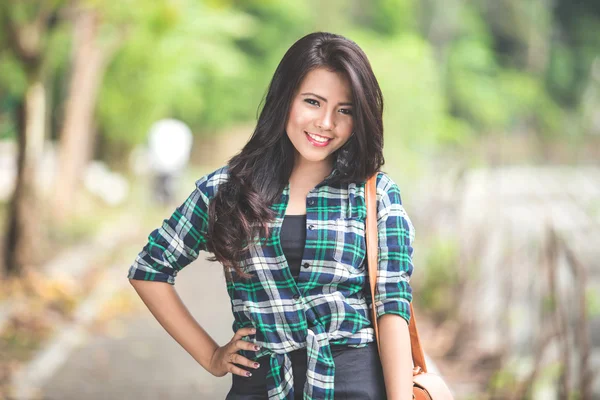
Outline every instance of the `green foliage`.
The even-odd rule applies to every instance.
[[[515,70],[505,69],[499,75],[498,83],[500,88],[502,88],[502,95],[509,118],[502,127],[506,131],[518,132],[520,126],[528,121],[535,123],[534,128],[541,136],[555,136],[562,133],[562,129],[564,122],[564,112],[548,94],[542,81],[530,75]]]
[[[576,100],[572,88],[577,78],[576,76],[574,54],[571,48],[562,43],[559,43],[553,47],[551,51],[547,76],[548,87],[550,92],[560,101],[566,105],[573,104]]]
[[[7,139],[11,139],[16,137],[16,121],[14,113],[23,95],[26,82],[26,77],[24,72],[12,55],[8,52],[0,50],[0,79],[0,140]]]
[[[391,37],[405,33],[414,32],[418,30],[418,10],[417,3],[413,0],[372,0],[368,5],[360,1],[356,2],[355,6],[360,9],[360,13],[357,12],[356,19],[359,26],[363,26],[368,29],[376,33],[384,36]]]
[[[100,41],[108,47],[118,44],[102,85],[96,115],[97,125],[106,142],[129,147],[144,141],[149,127],[157,119],[174,116],[187,122],[196,134],[207,135],[237,123],[253,121],[279,59],[293,42],[310,31],[323,30],[344,34],[360,44],[371,60],[385,95],[386,154],[392,154],[390,167],[417,171],[426,159],[442,149],[467,147],[474,139],[489,134],[515,135],[530,131],[543,138],[558,138],[594,130],[589,111],[597,108],[600,97],[588,90],[594,81],[591,67],[600,49],[600,12],[591,0],[576,3],[558,0],[555,8],[544,8],[540,2],[507,0],[445,3],[409,0],[341,0],[300,2],[220,0],[123,0],[116,2],[80,0],[77,5],[97,9],[101,17]],[[72,4],[63,0],[43,2],[47,9],[61,11],[51,34],[42,37],[51,97],[53,130],[59,127],[68,78],[72,38],[68,7]],[[26,69],[8,48],[8,35],[4,26],[0,31],[0,92],[3,116],[13,113],[27,84]],[[21,25],[33,20],[41,3],[12,0],[0,4],[0,14]],[[10,135],[11,118],[2,117],[2,136]]]
[[[496,394],[500,393],[511,393],[516,389],[518,382],[517,378],[512,368],[503,368],[505,369],[498,370],[492,377],[489,384],[489,390]]]
[[[479,129],[486,127],[493,129],[499,129],[508,119],[508,113],[504,106],[499,86],[496,81],[497,67],[493,53],[485,44],[477,40],[465,39],[453,44],[448,62],[448,90],[453,106],[458,114],[464,117]]]
[[[378,35],[355,31],[348,35],[360,45],[368,56],[383,92],[384,98],[384,115],[386,168],[393,170],[402,168],[405,172],[418,169],[422,154],[431,151],[451,136],[445,115],[445,102],[442,85],[439,79],[431,46],[419,36],[410,33],[384,40]]]
[[[447,82],[449,101],[452,111],[457,115],[467,120],[472,127],[481,134],[496,132],[510,132],[521,133],[528,130],[536,131],[540,136],[551,136],[560,133],[564,124],[564,113],[549,93],[544,80],[539,77],[537,73],[522,69],[514,69],[510,65],[518,63],[509,62],[507,67],[501,64],[506,55],[499,57],[491,40],[490,32],[486,32],[480,16],[468,9],[463,13],[466,23],[460,37],[449,46]],[[510,33],[506,31],[507,27],[499,23],[496,29],[513,40],[519,35],[518,30]],[[567,74],[563,68],[563,80]]]
[[[0,2],[0,139],[13,139],[18,135],[17,118],[18,107],[23,103],[23,98],[31,79],[40,79],[51,81],[48,77],[52,77],[56,70],[64,67],[67,63],[71,37],[59,15],[66,5],[66,0],[51,0],[43,2],[35,1],[22,2],[13,0]],[[17,34],[25,38],[22,51],[17,51],[14,38]]]
[[[307,27],[311,22],[310,4],[303,2],[255,2],[241,2],[237,9],[253,20],[252,34],[236,39],[235,44],[242,52],[245,64],[245,70],[226,75],[217,70],[212,71],[210,79],[204,81],[198,87],[201,96],[207,99],[199,128],[208,132],[237,123],[255,119],[259,106],[281,57],[293,42],[311,31]]]
[[[130,27],[128,39],[110,67],[100,96],[99,113],[102,131],[110,140],[129,144],[142,143],[152,121],[174,114],[194,126],[201,126],[203,113],[206,102],[211,101],[210,97],[202,96],[200,87],[214,79],[226,79],[237,76],[246,70],[247,63],[243,55],[233,44],[233,40],[251,34],[252,20],[246,16],[231,10],[211,10],[196,1],[178,2],[178,9],[172,3],[166,4],[156,3],[142,7],[140,14],[135,16],[140,22],[134,27]]]
[[[420,305],[435,317],[444,320],[449,318],[456,313],[457,308],[458,298],[455,294],[458,290],[459,283],[458,271],[457,267],[459,260],[458,245],[454,241],[437,239],[432,242],[427,250],[424,267],[423,276],[419,278],[420,283],[424,289],[419,291],[419,295],[416,299]]]
[[[56,37],[63,32],[63,25],[58,19],[58,14],[66,2],[62,0],[50,0],[41,5],[37,2],[13,1],[0,2],[0,72],[0,95],[7,94],[21,97],[24,95],[28,80],[35,63],[39,63],[43,68],[41,73],[56,66],[57,62],[65,62],[60,57],[65,46],[62,39]],[[22,59],[21,55],[14,51],[15,44],[13,36],[15,31],[28,32],[22,36],[28,38],[23,43],[24,52],[29,56],[27,60]],[[40,20],[39,24],[34,23],[39,19],[43,11],[48,16],[46,20]],[[53,18],[58,21],[52,22]]]
[[[5,50],[3,52],[0,48],[0,72],[0,93],[4,99],[5,95],[7,98],[11,97],[15,99],[9,102],[18,102],[20,98],[24,95],[27,82],[25,71],[20,64],[15,58],[13,54]],[[3,101],[4,105],[8,102]]]
[[[2,111],[2,107],[0,107],[0,141],[5,140],[11,139],[15,139],[17,135],[16,130],[15,122],[10,112]]]

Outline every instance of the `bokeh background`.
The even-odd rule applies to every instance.
[[[1,0],[0,7],[0,282],[0,399],[133,399],[224,398],[230,378],[212,378],[164,333],[126,282],[126,271],[149,234],[193,188],[194,180],[226,163],[248,139],[271,76],[288,46],[307,33],[320,30],[342,34],[357,42],[368,55],[383,91],[385,102],[385,169],[400,186],[407,210],[416,228],[414,287],[416,313],[426,351],[459,399],[600,399],[600,179],[600,2],[593,0],[371,0],[284,1],[260,0]],[[194,136],[189,165],[179,179],[172,205],[152,202],[152,168],[146,145],[153,122],[172,117],[188,124]],[[207,253],[183,271],[176,287],[202,325],[222,344],[231,337],[231,316],[219,265],[206,262]]]

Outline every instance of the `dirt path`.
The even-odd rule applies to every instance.
[[[110,321],[107,334],[92,334],[85,345],[71,354],[68,360],[43,389],[43,398],[47,400],[78,400],[83,398],[87,400],[126,399],[162,400],[177,399],[223,399],[230,385],[230,376],[216,378],[209,374],[188,355],[163,329],[150,314],[131,288],[137,306],[135,314]],[[184,269],[178,276],[176,286],[178,293],[195,317],[221,345],[231,338],[232,315],[221,269],[218,264],[205,262],[204,253],[198,260]],[[122,279],[126,279],[127,269],[124,265]]]

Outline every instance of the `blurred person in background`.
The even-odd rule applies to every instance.
[[[355,42],[338,35],[319,32],[302,37],[285,54],[274,74],[255,131],[243,149],[224,166],[200,178],[193,192],[162,226],[152,232],[148,242],[129,269],[128,279],[161,326],[203,367],[216,377],[232,373],[232,385],[226,399],[385,399],[412,399],[412,364],[408,325],[410,317],[413,227],[403,207],[397,184],[379,168],[383,165],[383,97],[366,55]],[[234,337],[221,347],[190,314],[173,287],[178,271],[198,257],[200,251],[209,251],[224,266],[234,319]],[[379,244],[379,262],[376,299],[371,299],[366,264],[365,219],[365,181],[376,173]],[[376,307],[381,341],[379,354],[369,311]]]
[[[152,187],[154,200],[161,205],[165,206],[172,204],[176,192],[178,179],[185,168],[189,160],[192,143],[192,133],[189,127],[183,122],[173,119],[164,119],[158,121],[152,125],[149,134],[148,143],[153,182]]]

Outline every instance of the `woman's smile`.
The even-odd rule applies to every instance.
[[[315,134],[310,132],[304,131],[308,140],[313,146],[320,147],[324,147],[328,145],[333,139]]]

